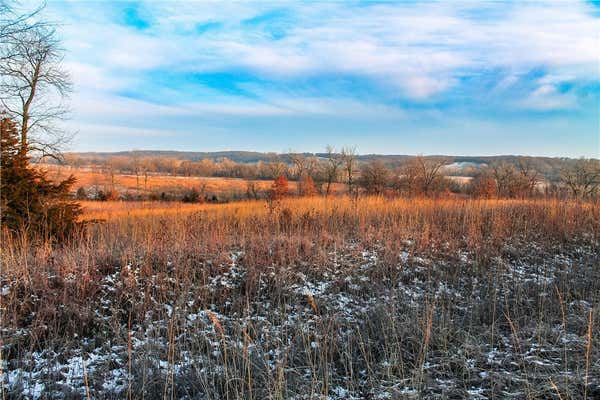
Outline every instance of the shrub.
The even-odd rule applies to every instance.
[[[88,199],[88,196],[86,191],[84,187],[79,187],[77,190],[76,194],[76,198],[79,200],[84,200]]]
[[[299,184],[299,192],[300,196],[313,196],[317,194],[317,190],[314,182],[310,175],[306,174],[303,174],[299,181],[298,186]]]
[[[479,198],[495,198],[498,193],[498,187],[496,181],[492,175],[487,171],[482,171],[473,178],[469,184],[468,189],[472,196]]]
[[[288,187],[288,179],[284,175],[280,175],[279,177],[274,180],[270,193],[270,197],[275,200],[279,200],[286,196],[287,196],[289,188]]]
[[[388,183],[389,177],[389,171],[382,162],[378,160],[376,160],[364,165],[361,169],[361,177],[359,183],[365,190],[367,194],[371,194],[378,195],[383,194]]]
[[[182,202],[187,203],[196,203],[200,201],[200,193],[194,188],[186,192],[182,198]]]

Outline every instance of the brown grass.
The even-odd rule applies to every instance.
[[[133,387],[112,395],[118,397],[128,391],[138,397],[274,398],[338,396],[340,388],[364,399],[383,392],[401,399],[407,393],[422,397],[468,397],[467,390],[479,386],[487,397],[500,398],[508,393],[519,398],[592,398],[599,384],[597,317],[599,300],[600,204],[549,200],[488,200],[316,197],[283,200],[270,207],[261,201],[194,205],[154,202],[85,202],[83,219],[105,219],[104,223],[92,224],[73,241],[57,246],[3,234],[2,257],[3,355],[11,372],[21,368],[51,388],[60,375],[35,373],[43,367],[31,362],[33,352],[59,351],[65,359],[84,350],[97,356],[87,368],[80,396],[104,397],[103,380],[121,365]],[[122,361],[102,362],[97,349],[122,348]]]
[[[164,192],[168,193],[204,187],[207,194],[221,196],[229,196],[233,194],[242,196],[246,194],[248,183],[254,184],[257,191],[265,192],[271,188],[272,180],[248,180],[237,178],[213,177],[195,177],[175,176],[163,174],[150,174],[146,182],[143,175],[139,176],[115,173],[114,178],[114,188],[120,193],[138,193],[143,194]],[[48,171],[51,179],[58,181],[65,179],[72,174],[78,179],[73,191],[80,187],[88,188],[97,187],[101,190],[111,189],[113,180],[107,173],[86,167],[81,168],[48,164],[38,164],[39,168]],[[344,184],[335,183],[332,187],[332,193],[343,193],[346,189]],[[297,182],[292,181],[288,183],[290,192],[295,193],[297,189]]]

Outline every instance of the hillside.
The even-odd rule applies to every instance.
[[[195,152],[161,150],[134,150],[130,151],[110,152],[74,152],[64,154],[68,163],[73,164],[75,159],[78,165],[97,165],[104,164],[112,158],[127,158],[132,159],[155,158],[170,159],[182,161],[193,161],[208,160],[217,161],[226,159],[241,164],[251,164],[261,162],[283,162],[291,165],[293,155],[298,154],[320,158],[327,158],[327,153],[281,153],[246,151]],[[546,157],[511,155],[489,156],[462,156],[428,155],[423,157],[427,159],[446,158],[450,167],[445,170],[446,175],[473,176],[480,166],[505,163],[517,166],[521,162],[531,163],[535,169],[549,181],[555,181],[559,174],[560,169],[577,160],[573,158],[559,157]],[[358,163],[362,163],[380,159],[387,167],[394,168],[415,156],[406,155],[363,154],[357,156]],[[44,162],[52,162],[50,159]]]

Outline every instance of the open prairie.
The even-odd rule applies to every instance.
[[[50,397],[94,397],[171,398],[488,398],[592,398],[599,395],[600,376],[598,319],[600,315],[600,206],[596,203],[551,200],[385,199],[381,197],[331,198],[312,197],[271,202],[257,201],[222,204],[198,204],[131,202],[85,202],[83,219],[105,219],[104,223],[92,223],[86,232],[57,248],[41,243],[32,247],[25,237],[2,239],[3,360],[8,378],[5,393],[34,393],[41,388]]]
[[[48,164],[38,164],[39,168],[48,171],[48,176],[55,181],[63,180],[72,175],[77,179],[77,183],[73,190],[82,187],[89,191],[115,189],[119,194],[146,195],[152,193],[158,194],[165,193],[180,193],[192,189],[201,190],[207,194],[214,195],[218,198],[228,199],[235,198],[239,199],[247,197],[248,185],[254,185],[253,189],[259,192],[265,192],[269,190],[272,184],[272,180],[253,180],[237,178],[213,177],[176,176],[158,173],[151,173],[146,176],[117,173],[111,174],[98,168],[86,167],[81,168]],[[338,183],[333,183],[332,193],[344,193],[345,185]],[[292,181],[288,183],[290,192],[296,192],[298,182]]]
[[[600,400],[600,40],[600,0],[537,1],[308,1],[0,0],[0,400],[126,399],[131,400]]]

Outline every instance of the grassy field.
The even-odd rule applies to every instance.
[[[232,210],[237,210],[244,209],[254,212],[262,208],[267,208],[265,201],[253,201],[235,202],[224,204],[203,203],[203,204],[172,202],[150,201],[107,201],[103,202],[95,201],[82,201],[83,214],[81,218],[82,221],[103,220],[116,222],[120,219],[131,217],[177,217],[195,212],[226,213]]]
[[[42,164],[38,167],[49,172],[49,177],[57,181],[63,180],[72,174],[78,179],[73,189],[75,190],[79,187],[83,187],[89,191],[92,187],[101,190],[106,190],[114,187],[120,193],[142,194],[159,193],[177,193],[186,190],[203,188],[206,194],[215,195],[222,198],[245,198],[249,182],[254,185],[257,191],[265,192],[271,188],[272,180],[248,180],[236,178],[214,177],[194,177],[176,176],[161,174],[149,174],[146,180],[143,174],[138,176],[116,173],[112,177],[110,174],[87,167],[79,168],[46,164]],[[335,182],[332,186],[332,192],[338,194],[346,192],[346,185]],[[297,182],[289,181],[289,191],[294,194],[297,190]]]
[[[93,223],[73,241],[58,246],[3,234],[1,278],[3,365],[7,378],[2,389],[6,397],[63,398],[304,399],[415,399],[419,398],[526,399],[591,399],[600,397],[600,204],[535,200],[388,199],[376,197],[330,198],[313,197],[268,203],[259,201],[222,204],[186,205],[178,203],[86,202],[84,219],[105,219],[104,223]]]

